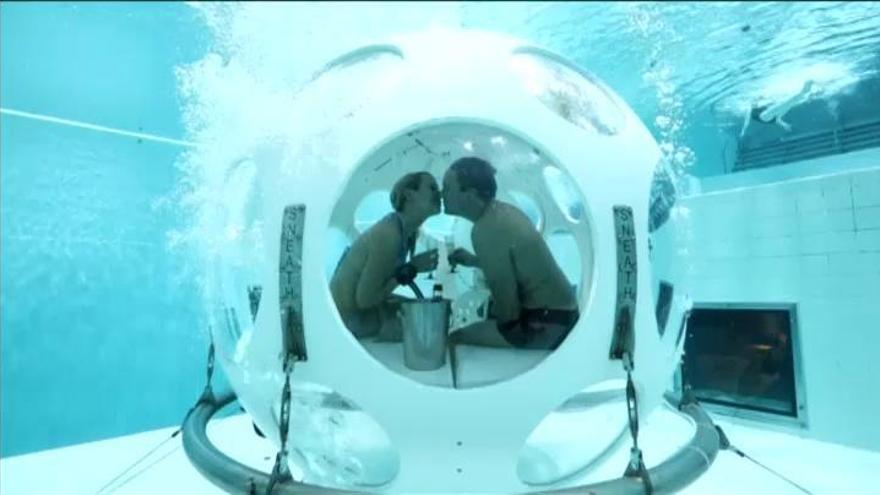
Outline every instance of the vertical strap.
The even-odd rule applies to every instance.
[[[617,290],[614,329],[609,358],[621,361],[628,353],[631,360],[634,356],[635,344],[634,321],[637,293],[637,266],[636,241],[632,211],[631,207],[618,205],[613,207],[617,248]]]
[[[307,361],[307,354],[304,336],[302,304],[302,260],[305,204],[288,205],[284,210],[282,224],[279,275],[279,297],[282,333],[282,344],[286,355],[293,355],[297,361]]]

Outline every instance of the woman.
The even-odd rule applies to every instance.
[[[331,291],[337,308],[346,326],[357,338],[361,338],[379,335],[382,340],[401,340],[400,325],[396,317],[399,301],[395,301],[392,293],[398,285],[411,283],[417,273],[434,270],[437,265],[437,249],[431,250],[412,256],[418,229],[427,218],[440,212],[440,195],[437,181],[428,172],[418,172],[405,175],[393,187],[390,198],[394,210],[359,236],[343,256],[331,280]],[[407,263],[407,255],[413,257]]]

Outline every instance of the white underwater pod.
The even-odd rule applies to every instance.
[[[211,325],[222,365],[240,401],[266,436],[277,445],[284,377],[282,334],[301,330],[300,358],[294,365],[289,447],[291,472],[297,480],[371,491],[464,493],[513,493],[550,485],[584,467],[615,440],[627,427],[626,374],[620,355],[612,356],[613,343],[633,329],[632,376],[641,417],[657,406],[669,384],[680,354],[679,329],[688,305],[679,293],[672,296],[661,337],[655,314],[657,278],[652,272],[649,245],[649,196],[660,152],[652,136],[625,102],[597,79],[551,52],[502,36],[486,32],[434,30],[398,37],[354,51],[332,62],[297,94],[293,130],[283,140],[257,148],[228,174],[238,193],[227,198],[228,235],[218,248],[218,262],[211,280],[215,302]],[[473,382],[455,389],[392,371],[346,329],[330,295],[329,276],[345,242],[351,242],[360,229],[355,213],[366,197],[382,197],[404,173],[425,170],[439,179],[454,159],[471,155],[487,159],[496,167],[500,199],[518,205],[531,215],[576,289],[581,318],[560,348],[510,365],[499,379],[487,379],[472,369]],[[553,429],[551,412],[563,406],[583,412],[580,428],[596,433],[565,449],[541,436]],[[467,222],[439,219],[425,228],[448,228],[456,244],[468,244]],[[463,312],[478,287],[464,280],[455,295]]]

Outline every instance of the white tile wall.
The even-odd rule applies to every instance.
[[[818,233],[807,233],[801,234],[801,254],[811,254],[834,253],[855,251],[855,231],[850,231],[838,232],[826,230]]]
[[[754,226],[752,232],[755,237],[792,236],[796,234],[799,230],[798,217],[793,214],[773,217],[763,215],[761,221],[757,222],[752,222]]]
[[[855,225],[858,230],[865,230],[880,229],[880,206],[862,206],[855,209]]]
[[[870,273],[870,262],[869,253],[863,253],[850,252],[846,253],[832,253],[827,255],[828,272],[836,275],[855,276]]]
[[[856,245],[857,251],[864,252],[876,252],[880,251],[880,229],[875,229],[873,230],[862,230],[856,231]]]
[[[752,248],[751,252],[753,256],[760,257],[771,257],[792,256],[797,255],[800,251],[800,241],[799,237],[791,235],[792,236],[761,237],[757,237],[751,241]]]
[[[798,213],[802,215],[808,213],[823,211],[827,209],[825,205],[824,198],[822,194],[821,184],[811,181],[798,181],[798,188],[795,192],[795,196]]]
[[[798,227],[798,231],[803,234],[829,232],[842,232],[855,230],[853,210],[851,208],[840,210],[822,210],[806,213],[802,213],[797,217]]]
[[[880,205],[880,177],[868,172],[853,174],[852,179],[852,189],[853,203],[854,207],[875,206]]]
[[[748,177],[736,177],[736,189],[725,190],[716,185],[710,193],[682,200],[691,209],[693,229],[687,264],[691,292],[696,302],[796,302],[798,306],[810,434],[822,439],[880,451],[880,429],[870,411],[880,410],[880,377],[870,371],[880,369],[876,363],[880,350],[880,151],[875,151],[874,168],[864,167],[869,155],[860,153],[858,166],[842,163],[841,173],[745,187]],[[829,162],[824,169],[835,169]],[[833,159],[846,160],[846,155]]]
[[[821,185],[824,203],[825,203],[826,210],[851,209],[853,206],[851,176],[843,173],[842,175],[830,177],[822,181]]]

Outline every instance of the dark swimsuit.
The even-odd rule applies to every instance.
[[[768,124],[773,123],[773,120],[765,120],[760,117],[760,114],[770,106],[765,104],[758,106],[752,108],[750,116],[752,119],[759,122]]]
[[[536,349],[555,350],[563,342],[579,318],[579,313],[577,309],[568,310],[550,309],[527,309],[523,308],[518,319],[497,326],[504,339],[514,347],[524,349]]]
[[[407,262],[408,256],[412,256],[415,247],[414,243],[414,239],[408,240],[404,239],[403,225],[402,220],[399,215],[392,213],[388,215],[394,215],[397,220],[398,229],[401,240],[401,245],[398,254],[398,266],[399,266]]]

